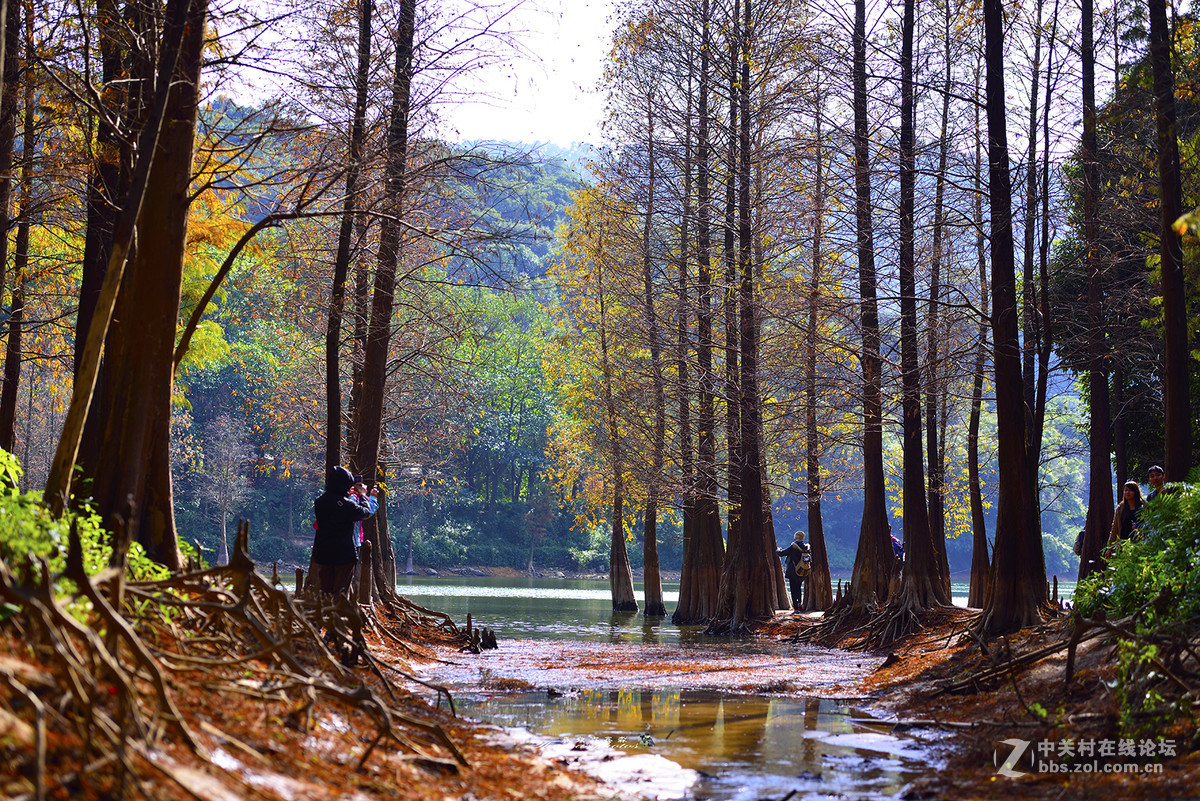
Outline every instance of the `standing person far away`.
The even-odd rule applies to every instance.
[[[1122,499],[1114,511],[1114,519],[1107,545],[1111,545],[1120,540],[1126,540],[1132,537],[1137,528],[1137,516],[1143,504],[1139,484],[1133,480],[1128,480],[1124,485]]]
[[[1147,502],[1154,499],[1162,490],[1165,482],[1165,472],[1161,466],[1157,465],[1152,465],[1148,471],[1148,481],[1151,487],[1146,499]]]
[[[314,502],[316,522],[312,556],[321,592],[344,596],[349,590],[357,561],[356,523],[371,516],[375,509],[367,500],[350,491],[354,484],[354,478],[348,470],[340,466],[329,468],[326,479],[325,490]],[[378,490],[371,490],[370,496],[376,495]]]
[[[777,549],[777,555],[786,557],[785,577],[787,578],[794,611],[798,612],[803,610],[802,595],[803,587],[811,568],[811,554],[810,547],[805,541],[805,532],[797,531],[794,536],[794,541],[785,548]]]

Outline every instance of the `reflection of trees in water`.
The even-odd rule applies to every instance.
[[[818,721],[820,709],[820,700],[815,698],[809,698],[805,700],[804,719],[804,732],[816,731],[818,727]],[[807,736],[803,740],[803,757],[806,764],[820,765],[820,757],[816,747],[816,738]]]
[[[713,764],[753,762],[791,764],[799,771],[822,773],[825,753],[824,738],[811,734],[819,731],[848,734],[855,728],[837,717],[841,711],[835,701],[812,698],[796,699],[685,694],[678,687],[652,690],[583,690],[575,697],[562,699],[555,709],[557,733],[608,736],[615,747],[651,750],[693,769]]]

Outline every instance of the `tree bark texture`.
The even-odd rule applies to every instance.
[[[33,14],[32,5],[25,4],[25,59],[23,73],[22,151],[18,198],[18,224],[13,257],[13,284],[3,374],[3,386],[0,392],[0,448],[13,453],[15,445],[16,414],[23,356],[22,339],[25,311],[25,291],[28,275],[34,159],[37,143],[35,124],[32,35]],[[5,263],[0,259],[0,272]]]
[[[944,10],[945,73],[941,113],[941,133],[938,144],[938,168],[936,179],[928,312],[927,317],[927,346],[925,358],[927,368],[926,391],[926,448],[928,456],[928,509],[931,536],[947,598],[950,591],[950,582],[945,523],[945,456],[939,431],[939,395],[945,391],[947,382],[939,351],[942,295],[941,276],[945,222],[945,192],[949,145],[949,104],[951,87],[951,28],[950,5],[946,2]]]
[[[1186,296],[1181,239],[1172,226],[1181,213],[1181,185],[1173,74],[1171,62],[1171,35],[1167,20],[1165,0],[1149,0],[1150,34],[1150,51],[1154,87],[1160,185],[1160,211],[1159,248],[1164,320],[1164,361],[1163,384],[1165,443],[1164,469],[1167,481],[1185,481],[1192,463],[1191,399],[1190,394],[1191,377]]]
[[[0,63],[0,86],[2,90],[0,97],[0,219],[4,220],[0,238],[0,297],[3,294],[8,256],[8,234],[14,223],[9,213],[11,207],[14,166],[13,158],[16,138],[18,105],[20,94],[20,40],[22,21],[20,12],[15,8],[13,13],[6,15],[5,26],[0,32],[4,45],[5,57]]]
[[[198,89],[180,86],[190,72],[198,78],[206,5],[200,0],[169,0],[165,12],[165,23],[156,66],[151,112],[137,134],[137,157],[130,179],[128,196],[118,218],[108,265],[93,319],[86,333],[84,352],[79,361],[68,409],[46,482],[44,498],[53,515],[60,516],[72,496],[73,473],[86,423],[90,416],[108,333],[145,200],[149,194],[152,168],[163,158],[158,147],[166,126],[170,101],[183,102],[178,96],[189,92],[193,101]],[[130,521],[115,544],[113,561],[122,564],[135,521]],[[125,511],[140,507],[141,492],[121,495]],[[131,488],[141,490],[142,466],[129,467]],[[107,424],[114,416],[99,400],[94,418]],[[162,224],[173,222],[162,217],[173,212],[167,207],[156,208],[154,219]],[[98,500],[106,525],[113,525],[113,510],[104,510]],[[136,453],[118,451],[122,459],[139,459]],[[186,145],[189,177],[192,143],[189,139]],[[189,35],[200,40],[191,53],[192,42],[184,39]],[[179,551],[175,547],[169,555],[177,564]],[[174,346],[174,321],[167,341]],[[171,302],[178,313],[178,292]],[[181,152],[175,150],[175,162],[183,160]],[[153,447],[167,448],[170,443],[154,443]],[[92,478],[84,464],[84,479]],[[115,462],[104,466],[111,473],[113,469]],[[190,111],[194,130],[195,108]],[[118,511],[121,521],[130,520]],[[169,424],[169,404],[166,418]]]
[[[355,431],[357,435],[355,463],[358,472],[370,483],[386,479],[380,470],[383,410],[398,266],[401,258],[401,219],[404,207],[413,71],[413,47],[415,31],[415,0],[405,0],[400,5],[396,44],[391,101],[385,148],[383,207],[387,214],[381,223],[375,278],[371,299],[371,308],[363,359],[362,393],[360,405],[355,409]],[[364,539],[379,543],[379,520],[386,515],[386,507],[381,506],[378,513],[365,521],[363,527]],[[379,590],[386,594],[394,593],[394,583]],[[373,551],[373,558],[377,560],[381,552],[377,546]]]
[[[345,304],[347,278],[351,259],[353,227],[355,222],[359,175],[361,170],[370,62],[372,22],[371,18],[372,0],[359,0],[359,15],[358,61],[355,76],[356,97],[349,140],[345,192],[327,323],[325,352],[326,364],[326,471],[342,462],[342,442],[341,343],[342,320]]]
[[[833,604],[832,586],[821,511],[820,438],[817,422],[817,360],[818,316],[823,266],[823,226],[825,210],[824,143],[822,132],[823,110],[819,85],[815,126],[815,166],[813,216],[813,246],[810,279],[807,339],[805,358],[806,493],[808,530],[812,561],[805,601],[805,611],[824,611]]]
[[[982,168],[982,129],[980,125],[979,88],[979,71],[977,66],[976,72],[974,113],[976,138],[974,179],[976,246],[980,293],[980,309],[985,318],[980,321],[973,372],[971,402],[967,434],[968,489],[971,514],[972,546],[968,607],[981,609],[985,605],[990,582],[988,543],[979,469],[979,430],[983,398],[984,372],[986,363],[988,322],[987,318],[989,306],[983,211]]]
[[[861,362],[863,373],[863,445],[864,507],[850,588],[842,600],[855,615],[862,614],[886,602],[892,577],[896,569],[890,538],[883,467],[882,414],[882,365],[873,236],[866,69],[865,0],[856,0],[853,45],[854,164],[857,250],[860,292],[860,310],[863,347]]]
[[[1045,416],[1038,411],[1037,355],[1041,337],[1041,328],[1038,312],[1037,284],[1034,271],[1034,246],[1037,223],[1037,122],[1039,77],[1041,66],[1042,23],[1044,0],[1038,0],[1034,33],[1034,49],[1030,87],[1028,138],[1029,142],[1026,159],[1022,289],[1021,299],[1022,317],[1022,375],[1025,407],[1028,468],[1034,489],[1035,520],[1040,534],[1040,498],[1038,497],[1041,435],[1039,427]]]
[[[922,412],[920,398],[921,378],[919,364],[915,277],[914,224],[915,169],[914,136],[913,44],[915,20],[914,0],[906,0],[904,7],[901,62],[902,88],[900,143],[899,268],[903,429],[903,517],[905,558],[903,568],[900,607],[916,615],[931,607],[950,604],[948,589],[942,577],[931,534],[927,507],[924,468]]]
[[[182,567],[174,524],[169,448],[174,349],[186,242],[195,130],[200,92],[200,74],[206,15],[204,0],[193,0],[189,7],[155,151],[145,187],[143,210],[137,225],[137,248],[124,272],[105,342],[107,380],[103,388],[103,406],[111,410],[104,424],[97,465],[103,465],[92,478],[97,510],[122,545],[114,550],[114,560],[123,559],[128,543],[137,539],[151,558],[175,570]]]
[[[717,497],[714,398],[716,386],[712,360],[713,341],[712,276],[711,216],[712,200],[710,186],[709,98],[711,74],[710,8],[709,0],[702,0],[702,32],[697,131],[697,257],[698,269],[697,366],[699,387],[696,482],[693,504],[692,548],[685,555],[682,572],[679,602],[672,618],[677,625],[706,623],[715,613],[725,555]]]
[[[656,169],[654,142],[654,97],[647,98],[647,156],[648,162],[647,201],[642,241],[643,276],[644,282],[644,308],[647,325],[654,392],[654,424],[651,473],[648,481],[645,513],[643,554],[644,574],[644,614],[649,617],[665,617],[657,542],[657,526],[659,494],[664,464],[666,417],[666,402],[660,336],[660,328],[654,304],[654,281],[651,239],[655,209]]]
[[[1093,41],[1093,0],[1083,0],[1081,23],[1082,43],[1083,129],[1081,142],[1084,212],[1084,261],[1088,279],[1088,334],[1089,434],[1090,445],[1088,509],[1080,565],[1079,579],[1085,578],[1101,566],[1101,553],[1110,531],[1114,507],[1111,483],[1111,445],[1108,371],[1106,366],[1107,346],[1105,341],[1103,269],[1098,250],[1099,235],[1097,222],[1099,182],[1098,176],[1095,89],[1095,57]]]
[[[690,61],[685,123],[683,212],[679,227],[680,233],[677,277],[676,334],[676,375],[679,387],[677,414],[681,480],[682,561],[685,565],[694,561],[693,551],[698,545],[695,535],[693,452],[691,424],[691,387],[688,367],[690,306],[689,279],[689,223],[691,216],[692,166],[692,65]],[[679,598],[692,598],[693,572],[689,569],[681,571]],[[685,606],[683,616],[678,608],[672,618],[675,623],[681,623],[692,610]]]
[[[1034,518],[1033,488],[1028,467],[1020,354],[1011,210],[1011,191],[1005,115],[1003,20],[1000,0],[984,0],[986,85],[991,221],[993,315],[992,324],[998,440],[998,491],[995,551],[992,566],[992,583],[981,622],[982,630],[990,634],[1008,632],[1040,622],[1040,608],[1047,598],[1043,549]]]
[[[725,171],[725,201],[722,258],[725,268],[725,278],[722,295],[725,333],[725,364],[724,395],[726,403],[727,503],[726,550],[731,552],[735,548],[740,529],[740,520],[742,512],[741,469],[738,463],[742,450],[739,439],[741,435],[739,373],[739,338],[737,234],[738,124],[738,62],[740,27],[740,0],[734,0],[728,27],[728,98],[727,141]]]
[[[752,27],[752,2],[745,0],[743,24],[740,39],[741,45],[738,93],[740,110],[738,176],[738,226],[740,381],[740,455],[737,460],[740,469],[741,503],[740,529],[735,540],[731,538],[721,588],[717,626],[728,632],[742,631],[774,615],[776,606],[775,576],[771,568],[777,561],[774,555],[775,543],[766,541],[761,443],[761,416],[758,387],[758,328],[753,250],[753,235],[750,202],[751,168],[749,87]]]

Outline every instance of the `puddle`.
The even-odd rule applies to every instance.
[[[646,798],[745,801],[783,797],[794,791],[792,798],[894,798],[909,781],[936,766],[932,740],[892,735],[886,722],[873,723],[850,703],[833,699],[750,696],[661,688],[640,690],[589,690],[562,694],[536,692],[507,695],[460,694],[456,701],[461,714],[529,734],[548,758],[566,762],[595,776],[617,791]]]

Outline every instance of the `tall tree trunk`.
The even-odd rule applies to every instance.
[[[123,83],[117,81],[121,73],[121,48],[119,40],[120,11],[115,0],[97,0],[96,15],[102,84],[100,98],[104,108],[96,116],[96,132],[95,151],[89,165],[85,242],[76,330],[84,333],[88,330],[103,282],[118,213],[123,204],[124,189],[122,175],[125,159],[114,122],[123,112],[125,91]],[[76,335],[73,367],[77,373],[86,336]]]
[[[711,73],[710,10],[709,0],[702,0],[702,32],[697,135],[697,260],[698,264],[697,365],[699,379],[698,438],[692,548],[685,556],[683,569],[688,581],[681,580],[679,602],[672,619],[676,624],[703,623],[714,615],[725,557],[717,495],[715,453],[715,415],[714,411],[715,377],[712,363],[713,337],[712,283],[711,264],[712,253],[710,216],[712,205],[710,186],[709,98]]]
[[[32,67],[34,55],[32,31],[33,19],[32,7],[28,2],[25,6],[25,60],[23,72],[23,114],[21,171],[18,200],[18,224],[13,262],[13,287],[3,374],[3,386],[0,392],[0,448],[13,453],[15,447],[16,413],[23,355],[22,348],[22,330],[25,314],[25,291],[28,274],[34,158],[37,145],[35,126],[34,84]],[[0,259],[0,272],[5,263]]]
[[[363,357],[366,347],[371,291],[367,249],[363,247],[369,227],[369,219],[364,214],[358,214],[355,223],[355,238],[359,248],[359,255],[355,263],[353,292],[354,312],[350,399],[346,412],[347,422],[345,450],[353,457],[358,451],[357,412],[363,393]]]
[[[992,634],[1011,631],[1040,622],[1040,607],[1047,599],[1043,547],[1035,525],[1033,495],[1026,452],[1025,419],[1021,370],[1011,211],[1011,189],[1005,115],[1003,20],[1001,0],[984,0],[986,84],[986,100],[989,146],[989,192],[991,211],[992,279],[993,314],[992,322],[998,438],[998,495],[995,551],[993,556],[992,583],[981,622],[982,631]]]
[[[383,207],[388,216],[382,220],[375,278],[363,360],[362,395],[356,414],[354,428],[357,435],[355,465],[368,482],[384,480],[386,476],[380,470],[383,410],[397,273],[401,255],[402,233],[401,221],[404,210],[411,96],[416,0],[401,0],[399,14],[391,102],[385,148]],[[363,539],[371,543],[372,573],[376,579],[383,579],[380,540],[380,519],[386,516],[386,507],[382,505],[375,515],[363,522]],[[394,583],[378,588],[385,596],[394,593]]]
[[[0,238],[0,296],[3,295],[8,258],[9,233],[15,220],[10,216],[14,167],[13,157],[16,137],[18,103],[20,96],[20,41],[22,20],[19,9],[14,8],[12,13],[6,15],[4,28],[0,32],[0,37],[4,42],[5,57],[0,63],[0,86],[2,90],[0,97],[0,218],[3,222]]]
[[[194,67],[185,61],[185,34],[196,34],[196,16],[202,26],[206,10],[202,0],[168,0],[164,16],[165,20],[154,77],[153,101],[149,115],[137,134],[137,158],[130,178],[128,195],[119,215],[103,284],[86,337],[83,354],[79,360],[70,401],[46,482],[44,497],[53,515],[60,515],[71,498],[73,473],[86,423],[90,416],[103,354],[126,264],[135,239],[135,232],[150,186],[151,170],[161,159],[156,157],[172,97],[191,90],[176,85],[177,66],[184,73],[199,70],[198,62]],[[130,532],[126,529],[126,536],[115,540],[114,561],[123,562]],[[95,418],[108,421],[113,415],[97,413]],[[98,399],[94,408],[106,412],[102,399]],[[170,209],[155,209],[156,214],[169,213]],[[85,464],[84,479],[90,478],[95,473],[88,473]],[[110,514],[104,523],[113,524]],[[174,330],[169,340],[173,346]],[[182,155],[174,151],[177,161]],[[190,154],[191,142],[186,145]]]
[[[623,479],[624,468],[621,447],[621,437],[615,399],[612,389],[613,377],[609,350],[606,314],[605,290],[602,278],[604,270],[600,263],[603,257],[603,248],[599,247],[597,253],[596,275],[599,310],[603,387],[612,476],[612,528],[610,544],[609,577],[613,612],[638,612],[638,606],[635,599],[632,571],[627,552],[623,515],[624,486]]]
[[[742,452],[741,443],[739,363],[738,268],[736,250],[738,204],[736,195],[738,166],[738,60],[740,29],[740,0],[734,0],[729,22],[728,49],[728,88],[729,102],[725,178],[725,203],[722,256],[725,267],[725,279],[722,297],[725,333],[725,371],[724,392],[726,404],[727,500],[727,519],[726,552],[734,549],[740,530],[740,520],[742,512],[741,471],[738,461]]]
[[[818,313],[823,267],[823,226],[825,209],[824,142],[822,131],[824,97],[818,76],[816,83],[815,144],[815,168],[813,214],[813,244],[810,280],[807,343],[805,358],[806,475],[807,521],[812,561],[805,601],[805,611],[824,611],[832,605],[833,597],[821,508],[820,437],[817,421],[817,368]]]
[[[742,506],[738,536],[731,542],[722,580],[717,616],[712,627],[735,633],[774,615],[776,606],[775,580],[771,567],[774,562],[774,542],[767,542],[764,521],[764,489],[761,447],[761,415],[758,390],[758,329],[750,200],[751,170],[750,135],[750,69],[752,25],[752,2],[745,0],[743,24],[740,39],[741,47],[738,92],[740,112],[738,182],[738,257],[740,273],[740,449],[739,462]]]
[[[371,0],[360,0],[359,18],[358,64],[355,76],[356,96],[349,141],[345,193],[327,324],[325,356],[326,362],[326,470],[341,463],[342,449],[341,355],[340,351],[342,320],[345,301],[345,289],[351,257],[352,231],[356,215],[358,183],[362,160],[371,46]]]
[[[915,0],[905,0],[902,33],[902,91],[900,141],[899,261],[901,372],[903,419],[903,516],[905,557],[900,598],[896,600],[896,607],[903,616],[918,615],[930,607],[950,604],[948,589],[941,575],[931,534],[927,508],[924,469],[923,438],[916,304],[914,232],[915,159],[914,146],[913,44],[915,21]],[[901,627],[907,628],[907,618]]]
[[[1083,0],[1081,21],[1082,45],[1081,55],[1082,65],[1083,130],[1081,139],[1084,212],[1084,261],[1088,277],[1089,438],[1090,442],[1088,507],[1079,576],[1081,580],[1100,567],[1101,551],[1109,535],[1114,507],[1111,485],[1109,383],[1105,365],[1107,350],[1105,342],[1103,273],[1098,251],[1099,235],[1097,221],[1099,184],[1098,180],[1095,87],[1095,56],[1093,42],[1093,0]]]
[[[787,609],[791,607],[790,594],[781,563],[775,556],[777,540],[773,516],[773,502],[769,482],[763,481],[763,508],[764,544],[768,550],[766,556],[772,573],[775,586],[775,609]],[[752,208],[756,216],[753,227],[755,276],[761,281],[765,280],[765,251],[763,239],[763,158],[754,162],[754,199]],[[764,152],[765,127],[759,123],[756,127],[755,148],[760,153]],[[760,108],[765,107],[765,85],[760,81]],[[765,466],[766,457],[760,446],[760,453]],[[766,473],[764,465],[760,471],[765,477]],[[760,419],[758,426],[761,435],[762,424]]]
[[[1168,481],[1185,481],[1192,462],[1192,443],[1190,393],[1191,374],[1188,335],[1188,321],[1181,241],[1173,226],[1181,211],[1181,188],[1173,74],[1171,63],[1171,36],[1167,21],[1165,0],[1149,0],[1151,64],[1153,68],[1160,186],[1160,265],[1164,314],[1164,357],[1163,387],[1165,422],[1165,474]]]
[[[856,0],[853,42],[854,163],[857,249],[860,291],[860,308],[863,349],[861,361],[863,373],[863,450],[864,508],[850,588],[843,601],[854,617],[866,613],[887,601],[890,583],[896,569],[890,537],[883,467],[882,417],[882,364],[874,253],[870,167],[870,140],[867,113],[865,0]]]
[[[939,352],[940,331],[941,277],[945,221],[944,203],[948,152],[949,101],[951,89],[951,30],[950,5],[948,1],[944,5],[945,78],[942,95],[941,132],[938,145],[939,151],[938,169],[936,180],[933,239],[927,327],[926,442],[928,457],[928,508],[932,541],[947,597],[950,591],[950,580],[945,527],[945,457],[938,429],[939,413],[938,399],[947,382],[942,377],[945,373]]]
[[[125,27],[116,0],[98,0],[96,8],[97,37],[100,52],[102,85],[100,94],[101,112],[96,115],[96,135],[93,154],[89,164],[84,251],[81,266],[81,282],[75,332],[74,373],[78,381],[88,332],[98,303],[112,253],[118,218],[127,201],[133,158],[131,143],[117,132],[122,122],[135,130],[140,118],[137,99],[138,91],[130,91],[127,75],[123,74],[123,55],[129,51]],[[78,460],[84,475],[93,475],[98,469],[97,461],[104,421],[110,414],[102,405],[107,394],[98,390],[93,399],[93,407],[83,431]],[[102,388],[106,380],[103,368],[96,382]]]
[[[682,565],[690,565],[697,559],[694,553],[699,544],[695,534],[695,492],[693,472],[693,451],[691,425],[691,389],[688,365],[689,339],[689,223],[691,215],[692,170],[692,63],[689,59],[689,70],[686,106],[684,156],[684,192],[680,225],[677,285],[676,326],[676,373],[678,385],[678,430],[680,454],[682,541]],[[689,567],[681,571],[679,594],[680,603],[672,618],[673,623],[680,624],[690,619],[693,607],[684,605],[681,599],[694,597],[692,590],[694,572]]]
[[[651,256],[651,237],[655,210],[656,170],[654,143],[654,97],[647,98],[647,150],[648,168],[647,201],[642,243],[643,273],[645,294],[644,305],[651,358],[655,422],[652,446],[652,467],[648,482],[644,530],[644,614],[649,617],[661,617],[666,615],[663,597],[657,542],[658,501],[664,463],[666,416],[666,404],[659,325],[654,304],[653,262]]]
[[[1041,203],[1041,240],[1039,249],[1040,317],[1037,328],[1038,340],[1038,378],[1035,401],[1035,422],[1033,444],[1038,457],[1033,461],[1039,465],[1047,406],[1050,360],[1053,350],[1053,319],[1049,305],[1050,289],[1049,274],[1050,220],[1049,193],[1050,135],[1049,125],[1052,96],[1053,62],[1057,33],[1059,1],[1055,0],[1047,51],[1046,82],[1042,120],[1043,130],[1042,180]],[[1119,72],[1119,57],[1115,62],[1116,68]]]
[[[185,253],[195,130],[200,92],[200,73],[206,14],[204,0],[195,0],[190,4],[157,143],[161,157],[154,160],[146,181],[144,208],[137,225],[137,248],[124,273],[105,343],[108,380],[103,387],[106,408],[112,410],[105,424],[97,463],[105,467],[92,476],[97,511],[118,536],[113,561],[122,560],[130,541],[137,540],[151,558],[177,570],[181,565],[174,523],[169,449],[173,383],[173,357]]]
[[[976,135],[974,181],[976,245],[980,293],[980,308],[984,317],[980,320],[973,373],[972,389],[967,441],[968,485],[972,533],[972,552],[969,589],[967,605],[972,608],[984,608],[990,584],[988,543],[979,469],[979,430],[983,397],[984,373],[986,363],[988,322],[988,282],[986,262],[983,212],[982,165],[982,129],[980,123],[979,85],[981,66],[977,61],[975,77],[975,97],[974,110]]]
[[[0,32],[6,29],[7,23],[9,4],[8,0],[0,0]],[[3,64],[6,56],[6,43],[3,36],[0,36],[0,64]],[[3,101],[5,87],[0,79],[0,105],[2,105]]]
[[[1038,91],[1041,63],[1042,24],[1044,0],[1038,0],[1037,6],[1029,106],[1028,148],[1026,160],[1023,253],[1022,304],[1022,372],[1026,422],[1026,449],[1031,480],[1034,490],[1035,521],[1040,537],[1040,432],[1038,426],[1044,416],[1038,413],[1038,401],[1036,367],[1040,330],[1038,315],[1037,284],[1034,271],[1034,247],[1037,218],[1037,133]]]

